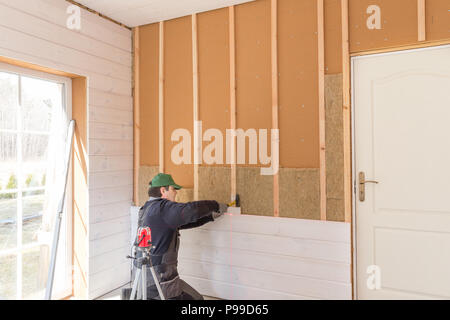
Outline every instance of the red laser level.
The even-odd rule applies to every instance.
[[[142,227],[138,229],[138,246],[141,248],[146,248],[151,247],[152,243],[151,236],[151,229],[148,227]]]

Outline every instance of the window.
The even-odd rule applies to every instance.
[[[64,174],[64,150],[68,124],[71,117],[71,82],[69,78],[60,77],[11,66],[6,64],[0,64],[0,299],[43,299],[49,266],[54,224],[58,203],[62,194]],[[71,293],[72,274],[71,227],[71,205],[66,205],[61,228],[52,298],[64,297]],[[71,190],[67,189],[66,204],[71,202]],[[69,180],[68,189],[72,185]]]

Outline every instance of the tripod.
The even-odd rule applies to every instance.
[[[142,294],[142,300],[147,300],[147,266],[149,266],[151,272],[156,286],[161,300],[165,300],[165,298],[162,291],[157,277],[153,266],[151,260],[150,249],[151,251],[152,246],[147,247],[138,247],[136,248],[142,252],[142,257],[138,258],[134,258],[130,257],[128,258],[136,259],[136,264],[137,270],[133,284],[131,294],[129,299],[132,300],[138,299],[139,284]]]

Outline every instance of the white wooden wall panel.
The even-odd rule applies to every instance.
[[[123,232],[129,231],[130,224],[128,213],[126,216],[122,216],[117,218],[97,223],[90,224],[89,235],[90,241],[92,241]]]
[[[94,172],[90,174],[89,179],[89,187],[92,189],[98,189],[105,188],[113,186],[130,186],[133,182],[133,170],[115,171],[98,172]],[[92,220],[92,213],[90,217]]]
[[[119,249],[124,247],[124,244],[128,244],[128,239],[129,241],[130,235],[129,230],[126,231],[91,241],[90,242],[89,249],[93,257],[96,257],[109,252]],[[129,252],[126,254],[128,255],[131,253]],[[131,250],[131,245],[130,248]]]
[[[90,171],[93,172],[114,171],[131,170],[133,169],[132,162],[130,165],[129,161],[132,156],[128,155],[112,155],[110,156],[91,156],[90,159],[91,159],[90,166]],[[129,142],[132,143],[132,141]]]
[[[0,0],[0,55],[30,63],[87,77],[88,89],[88,154],[89,206],[88,221],[89,243],[88,298],[94,298],[124,284],[129,280],[128,265],[123,259],[124,248],[129,242],[123,239],[129,239],[129,208],[132,201],[132,170],[133,166],[132,121],[133,102],[132,97],[132,35],[131,31],[87,11],[81,9],[81,30],[69,30],[66,25],[69,15],[66,11],[71,4],[62,0]],[[118,264],[104,263],[106,256],[117,260]]]
[[[181,231],[181,244],[179,258],[179,274],[202,294],[225,299],[351,299],[351,283],[350,224],[332,222],[242,215],[240,216],[226,216],[213,223],[194,229]]]
[[[89,155],[104,155],[108,156],[113,155],[133,155],[133,144],[128,140],[119,140],[97,139],[89,139]]]
[[[131,37],[129,37],[129,31],[115,24],[101,18],[96,15],[84,10],[81,11],[82,23],[82,28],[77,32],[97,42],[104,42],[128,52],[131,51]],[[54,30],[58,30],[58,27],[66,28],[68,14],[66,13],[67,7],[72,4],[65,1],[45,0],[0,0],[0,4],[2,4],[2,8],[12,8],[25,13],[31,16],[38,17],[42,20],[49,22],[54,25]]]
[[[107,204],[94,206],[90,206],[90,223],[100,223],[109,220],[119,218],[124,216],[124,209],[127,213],[130,206],[128,202],[118,201],[120,202],[115,202]]]

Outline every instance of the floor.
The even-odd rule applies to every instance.
[[[110,292],[102,296],[95,299],[96,300],[120,300],[120,293],[122,288],[128,288],[132,285],[129,284],[127,284]],[[204,299],[207,300],[219,300],[219,299],[212,297],[204,296]]]

